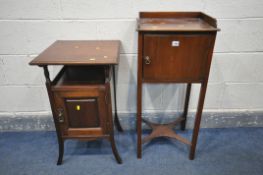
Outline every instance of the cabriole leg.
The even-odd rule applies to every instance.
[[[115,141],[113,133],[111,134],[110,135],[110,139],[112,150],[113,153],[117,162],[117,163],[122,164],[122,160],[120,156],[119,155],[118,151],[115,144]]]
[[[61,136],[61,134],[58,122],[58,117],[56,117],[55,106],[53,94],[51,90],[51,82],[49,74],[48,67],[46,66],[44,66],[44,73],[46,81],[46,86],[48,94],[51,107],[51,111],[52,111],[53,118],[55,125],[57,137],[59,148],[59,155],[57,163],[57,165],[61,165],[62,163],[63,156],[64,152],[64,142]]]
[[[61,165],[63,160],[64,150],[64,141],[62,140],[58,140],[59,148],[59,155],[57,163],[57,165]]]
[[[120,123],[118,116],[117,110],[117,106],[116,91],[116,84],[115,75],[116,77],[115,72],[115,67],[114,65],[112,66],[113,72],[113,83],[114,95],[114,99],[115,113],[114,122],[116,127],[118,131],[123,132],[123,130]]]

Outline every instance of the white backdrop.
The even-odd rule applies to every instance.
[[[233,1],[225,0],[80,0],[76,1],[68,0],[0,0],[0,116],[24,116],[32,114],[36,115],[46,113],[50,113],[50,109],[47,94],[45,89],[43,72],[40,68],[29,66],[28,62],[56,40],[67,39],[81,40],[96,39],[117,39],[122,41],[117,90],[118,94],[118,107],[120,112],[127,113],[136,112],[137,46],[136,19],[139,11],[202,11],[218,19],[218,25],[221,30],[218,34],[211,70],[204,111],[248,111],[263,110],[263,0],[237,0]],[[144,111],[152,112],[161,111],[172,111],[180,109],[184,91],[184,85],[171,85],[165,86],[160,84],[145,86],[143,99],[144,99],[143,107]],[[198,94],[198,86],[194,86],[191,97],[190,109],[195,110]]]

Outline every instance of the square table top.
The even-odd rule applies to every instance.
[[[48,65],[101,65],[114,64],[118,64],[119,60],[119,56],[120,42],[119,40],[60,40],[56,41],[28,64],[33,65],[43,66]]]

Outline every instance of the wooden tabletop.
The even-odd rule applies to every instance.
[[[138,26],[137,30],[140,31],[163,31],[184,32],[202,32],[219,31],[216,24],[216,20],[213,18],[201,12],[142,12],[140,13],[140,17],[138,20]]]
[[[163,18],[147,18],[145,19],[141,19],[139,23],[140,25],[139,30],[142,31],[159,31],[157,30],[166,31],[211,31],[216,31],[216,28],[208,24],[208,23],[201,19],[195,18],[183,18],[179,19]]]
[[[118,64],[119,60],[119,55],[120,41],[116,40],[63,40],[59,40],[55,42],[45,50],[42,53],[29,63],[31,65],[37,65],[41,66],[48,65],[96,65],[100,64],[104,65],[109,64]]]

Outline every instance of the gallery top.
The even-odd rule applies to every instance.
[[[217,20],[201,12],[140,12],[140,15],[138,21],[138,25],[137,29],[138,31],[147,32],[163,32],[161,31],[170,32],[168,31],[175,32],[215,32],[220,30],[217,26]]]
[[[30,62],[30,65],[36,65],[40,66],[51,65],[99,65],[114,64],[118,64],[119,60],[119,55],[120,41],[116,40],[58,40],[51,45],[38,56]]]

